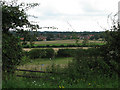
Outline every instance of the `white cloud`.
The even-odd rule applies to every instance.
[[[66,20],[68,20],[72,26],[73,26],[76,31],[97,31],[104,30],[99,26],[105,27],[108,28],[107,21],[107,17],[112,11],[115,14],[118,10],[118,1],[120,0],[28,0],[21,0],[18,2],[31,2],[31,3],[35,2],[40,3],[40,6],[36,7],[35,8],[28,11],[29,14],[34,15],[39,17],[36,19],[30,18],[30,20],[33,20],[39,22],[38,24],[41,26],[55,26],[59,28],[59,30],[63,31],[66,30],[72,30],[68,24],[67,25]],[[99,22],[100,26],[97,24],[97,22]]]

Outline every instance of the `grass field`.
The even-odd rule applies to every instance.
[[[7,82],[3,81],[2,84],[3,88],[118,88],[118,78],[115,76],[111,77],[97,76],[94,77],[94,76],[87,79],[81,78],[74,80],[71,79],[66,76],[62,75],[48,75],[47,74],[48,78],[25,78],[21,77],[11,76]],[[45,65],[49,64],[49,66],[52,62],[50,60],[46,59],[42,60],[44,59],[39,59],[37,60],[36,60],[31,63],[29,63],[25,64],[25,67],[20,67],[18,68],[28,69],[32,70],[32,69],[37,70],[39,68],[41,68],[41,66],[38,65],[45,64]],[[72,58],[56,58],[54,63],[57,64],[67,65],[69,61],[71,61]],[[33,75],[37,76],[38,75],[42,76],[46,76],[45,74],[35,73],[20,73],[18,74],[26,75],[30,75],[34,76]],[[34,69],[35,67],[30,67],[35,65],[36,67],[37,68],[35,69]],[[45,69],[43,65],[42,68],[43,70]]]
[[[72,61],[72,57],[68,57],[70,58],[56,58],[49,60],[51,59],[42,59],[28,60],[31,61],[27,63],[18,67],[18,69],[22,69],[33,70],[44,70],[45,72],[46,67],[53,64],[53,63],[57,65],[60,65],[61,67],[68,66],[66,65],[70,62],[68,61]]]
[[[59,75],[50,75],[52,74],[46,76],[48,77],[45,78],[25,78],[21,77],[11,76],[5,81],[3,79],[2,83],[2,87],[5,88],[118,88],[118,78],[115,76],[111,77],[97,76],[89,77],[88,79],[82,78],[77,79],[73,80],[66,76],[61,74]],[[51,60],[49,59],[36,59],[31,61],[33,62],[27,62],[27,63],[23,65],[18,67],[20,69],[36,70],[40,70],[41,72],[41,70],[45,71],[45,69],[47,66],[52,64],[53,63],[61,65],[63,67],[67,65],[70,60],[71,62],[72,58],[56,58]],[[32,75],[39,76],[45,77],[46,75],[47,74],[35,73],[31,72],[31,73],[22,72],[18,74],[25,75],[29,75],[34,76]],[[72,74],[72,71],[71,72]]]
[[[72,39],[72,40],[55,40],[55,41],[36,41],[34,42],[34,46],[38,46],[39,45],[39,46],[46,46],[46,45],[53,46],[54,44],[55,46],[65,45],[66,46],[66,45],[73,45],[74,44],[74,45],[77,45],[75,44],[75,40]],[[87,49],[92,47],[57,47],[57,48],[53,48],[57,52],[59,49],[77,49],[77,48]],[[104,45],[105,43],[104,41],[98,41],[98,40],[89,40],[89,42],[90,44],[96,44],[96,45]],[[29,51],[34,48],[23,48],[23,50],[25,50],[25,51]],[[78,42],[80,45],[82,45],[82,42],[83,40],[80,40]],[[50,48],[50,47],[46,47],[46,48],[44,48],[45,50],[46,48]],[[41,49],[43,49],[42,47]],[[34,49],[35,49],[35,48]],[[36,48],[37,49],[37,48]]]
[[[65,45],[63,46],[72,45],[76,45],[76,41],[73,39],[69,40],[61,40],[47,41],[34,41],[34,46],[48,46],[46,45],[53,46],[58,46]],[[103,45],[106,43],[103,41],[93,40],[89,40],[87,45]],[[84,40],[78,40],[78,44],[81,45],[82,45],[82,41]],[[28,43],[29,45],[29,42]]]
[[[111,78],[97,77],[93,78],[95,77],[92,77],[88,80],[86,80],[81,78],[76,81],[67,79],[63,80],[62,80],[57,77],[50,77],[50,79],[49,80],[39,79],[40,78],[36,79],[32,79],[17,77],[13,76],[15,77],[10,77],[10,78],[7,82],[3,81],[2,84],[2,88],[95,88],[95,89],[97,88],[98,90],[104,88],[102,89],[107,88],[109,89],[112,88],[116,90],[119,90],[117,89],[118,87],[118,80],[115,78]]]
[[[61,40],[49,41],[36,41],[33,43],[38,44],[40,45],[41,43],[42,45],[45,44],[75,44],[75,40],[73,39],[69,40]],[[89,40],[90,43],[105,43],[103,41],[93,40]],[[78,43],[82,43],[83,40],[78,40]]]

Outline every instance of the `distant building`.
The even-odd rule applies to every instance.
[[[85,37],[84,36],[80,36],[79,39],[84,39]]]
[[[19,39],[23,41],[24,39],[25,38],[21,38]]]
[[[46,41],[46,37],[42,36],[38,36],[40,37],[36,37],[38,41]]]

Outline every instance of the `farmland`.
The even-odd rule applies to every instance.
[[[47,41],[35,41],[34,44],[42,45],[46,44],[44,45],[48,44],[46,45],[55,44],[75,44],[75,39],[70,39],[72,40],[61,40]],[[90,43],[105,43],[103,41],[93,40],[89,40]],[[79,45],[81,43],[82,43],[83,40],[78,40]]]
[[[62,40],[48,41],[36,41],[34,42],[34,46],[39,46],[37,45],[41,46],[45,46],[49,45],[50,46],[59,46],[64,45],[62,46],[71,45],[76,45],[75,42],[76,41],[72,39],[70,40]],[[79,48],[85,49],[92,48],[88,46],[89,47],[56,47],[58,48],[52,47],[44,47],[44,49],[49,48],[53,48],[56,52],[60,49],[79,49],[77,48],[81,49]],[[87,44],[92,45],[92,44],[95,45],[103,45],[106,43],[103,41],[93,40],[89,40],[89,43]],[[23,50],[28,51],[32,50],[30,49],[35,49],[33,48],[23,48]],[[82,45],[83,40],[79,40],[78,43],[80,45]],[[38,48],[36,47],[36,49],[40,49]],[[29,43],[28,42],[28,44],[29,44]],[[41,49],[42,49],[42,48],[41,47]]]

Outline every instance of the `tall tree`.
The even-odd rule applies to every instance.
[[[24,3],[19,4],[18,5],[16,0],[15,0],[16,1],[7,2],[3,1],[1,2],[2,8],[2,28],[3,32],[8,32],[10,29],[19,30],[23,29],[23,26],[27,28],[29,28],[33,30],[34,29],[40,28],[37,26],[39,25],[34,25],[30,23],[28,19],[28,15],[26,14],[26,10],[28,10],[28,8],[31,8],[36,6],[40,4],[35,3],[29,4],[26,5],[26,7]]]
[[[38,5],[37,3],[27,4],[26,7],[24,3],[19,4],[18,5],[17,0],[15,0],[10,2],[2,1],[1,0],[2,10],[2,33],[3,31],[2,40],[3,38],[2,47],[2,56],[3,68],[2,66],[3,71],[10,72],[8,71],[12,71],[15,72],[12,70],[16,68],[16,65],[19,65],[21,61],[22,55],[22,49],[20,44],[19,39],[14,36],[9,32],[11,29],[20,31],[20,30],[24,29],[23,27],[31,29],[31,30],[39,28],[38,27],[38,25],[34,25],[30,23],[28,19],[28,15],[26,14],[26,10],[28,10],[30,8],[34,7]]]
[[[120,23],[119,25],[118,21],[115,20],[115,16],[112,20],[112,24],[113,24],[111,28],[111,30],[105,32],[106,36],[105,35],[106,44],[103,49],[104,53],[103,55],[104,57],[105,62],[107,63],[112,71],[117,73],[119,76],[120,78],[120,70],[119,72],[120,68],[119,70],[120,62]]]

